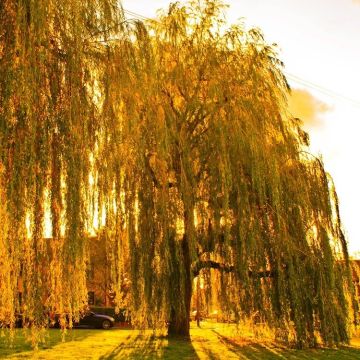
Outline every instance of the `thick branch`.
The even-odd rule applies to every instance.
[[[210,260],[206,261],[199,261],[195,263],[192,267],[193,276],[195,277],[198,276],[201,270],[207,268],[215,269],[221,271],[228,273],[234,272],[235,268],[233,265],[229,265],[220,263],[213,261]],[[248,270],[248,276],[252,278],[271,278],[275,277],[276,272],[270,270],[255,272],[251,270]]]

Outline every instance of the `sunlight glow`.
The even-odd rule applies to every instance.
[[[228,0],[224,2],[230,5],[226,12],[228,22],[233,23],[240,18],[248,26],[260,27],[269,43],[276,42],[279,46],[281,59],[284,60],[286,73],[295,74],[299,77],[355,100],[352,104],[341,98],[308,87],[293,80],[288,79],[292,88],[308,92],[315,102],[320,101],[324,108],[315,109],[316,123],[309,118],[305,119],[305,129],[310,133],[312,150],[323,155],[325,166],[334,179],[340,202],[340,209],[349,244],[349,250],[353,253],[360,250],[360,228],[358,224],[358,205],[360,201],[360,172],[356,163],[358,162],[357,155],[360,151],[358,137],[360,130],[360,97],[358,87],[360,76],[358,61],[360,57],[360,40],[359,31],[360,5],[354,0],[335,0],[330,2],[323,0],[313,1],[307,0],[298,2],[282,0],[259,1],[245,0],[239,1]],[[143,0],[132,1],[124,0],[123,5],[125,9],[145,17],[155,17],[157,9],[169,6],[170,0],[158,0],[150,2]],[[302,118],[308,116],[307,109],[301,108],[293,115]]]

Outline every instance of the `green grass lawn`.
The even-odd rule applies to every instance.
[[[348,359],[360,359],[360,341],[354,341],[352,346],[335,349],[320,349],[302,350],[286,349],[269,342],[235,336],[232,328],[226,325],[207,323],[200,329],[193,327],[191,331],[191,343],[180,338],[174,339],[158,336],[153,336],[152,331],[140,332],[135,330],[113,329],[108,331],[102,330],[89,330],[81,329],[70,331],[63,343],[60,330],[49,330],[45,343],[40,345],[38,351],[32,351],[30,346],[26,341],[22,330],[17,330],[16,338],[11,349],[8,344],[8,335],[5,329],[0,340],[0,359],[27,359],[31,358],[40,359],[142,359],[224,359],[228,360],[233,359],[267,360],[276,359],[331,359],[335,360]]]

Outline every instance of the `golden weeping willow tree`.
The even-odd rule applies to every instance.
[[[157,21],[135,24],[130,38],[118,43],[114,48],[105,89],[104,109],[114,130],[105,136],[99,150],[101,184],[107,184],[107,230],[115,250],[115,286],[120,302],[122,283],[126,277],[131,280],[130,298],[127,305],[131,311],[133,323],[160,326],[162,321],[169,320],[169,333],[188,335],[191,296],[194,277],[200,276],[219,290],[222,306],[233,311],[239,320],[257,312],[263,321],[276,328],[289,329],[293,323],[298,345],[313,344],[317,330],[325,343],[347,341],[348,304],[344,294],[352,288],[348,265],[348,255],[338,216],[336,195],[320,161],[307,154],[308,139],[298,121],[287,114],[286,96],[289,90],[274,49],[266,44],[259,30],[246,31],[241,25],[225,30],[221,18],[222,4],[216,1],[192,1],[188,7],[174,4]]]
[[[299,122],[287,113],[286,98],[289,90],[274,48],[266,44],[260,31],[238,25],[225,30],[221,13],[224,5],[218,1],[191,1],[185,7],[175,3],[157,20],[145,24],[138,21],[125,25],[116,1],[107,0],[69,1],[19,1],[4,1],[0,6],[0,76],[3,80],[0,89],[0,169],[1,225],[0,322],[14,324],[14,313],[20,309],[16,295],[21,270],[24,289],[22,312],[38,328],[48,319],[44,306],[54,312],[78,317],[86,304],[87,233],[94,218],[103,224],[98,237],[105,241],[112,261],[112,280],[118,306],[127,306],[135,325],[159,328],[169,321],[169,333],[188,335],[193,279],[198,276],[219,291],[222,307],[234,312],[238,320],[257,314],[272,327],[286,329],[293,323],[298,345],[312,345],[318,331],[326,344],[348,340],[348,294],[352,292],[346,243],[341,229],[336,196],[321,162],[307,154],[308,139]],[[51,215],[53,239],[44,242],[44,221],[47,206]]]

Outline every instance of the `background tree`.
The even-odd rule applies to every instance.
[[[90,154],[95,145],[96,132],[101,122],[98,107],[96,77],[103,71],[106,48],[100,44],[114,32],[119,33],[123,13],[115,0],[84,1],[4,0],[0,5],[0,166],[1,219],[0,322],[14,326],[14,313],[22,313],[37,329],[46,323],[48,310],[58,313],[78,317],[87,301],[85,276],[87,252],[85,232],[88,219],[89,174],[91,165]],[[52,240],[49,246],[44,240],[44,223],[46,214],[51,214]],[[22,308],[18,302],[18,282],[20,271],[22,275]]]

